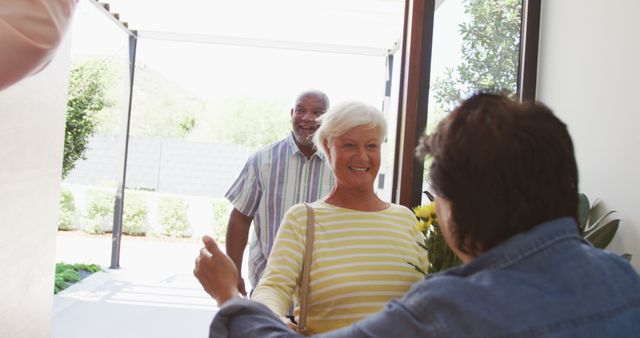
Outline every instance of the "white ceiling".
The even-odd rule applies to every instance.
[[[239,44],[281,48],[321,50],[359,54],[382,55],[395,48],[401,39],[404,13],[404,0],[324,0],[320,1],[300,0],[238,0],[234,1],[202,0],[107,0],[112,14],[119,14],[119,20],[128,24],[129,29],[137,30],[140,37],[147,38],[230,44]]]

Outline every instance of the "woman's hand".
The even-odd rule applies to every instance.
[[[292,331],[297,332],[297,326],[296,324],[292,322],[290,318],[285,316],[279,316],[280,318]]]
[[[217,302],[218,306],[222,306],[226,301],[234,297],[237,297],[239,292],[237,288],[239,279],[239,275],[234,263],[230,258],[219,249],[215,241],[209,236],[204,235],[202,240],[205,246],[200,250],[200,254],[195,262],[194,274],[204,288]]]

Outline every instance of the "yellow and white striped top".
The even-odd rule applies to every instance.
[[[391,204],[389,208],[374,213],[336,207],[320,200],[311,204],[314,209],[316,222],[311,266],[307,326],[313,333],[320,333],[347,326],[369,315],[381,310],[388,301],[399,298],[421,277],[407,262],[411,262],[423,267],[427,265],[426,251],[417,245],[420,235],[416,228],[416,218],[410,210],[402,206]],[[286,314],[295,291],[296,304],[298,299],[297,286],[301,273],[306,237],[307,210],[303,203],[291,207],[285,215],[277,236],[264,273],[251,298],[264,304],[282,317]]]

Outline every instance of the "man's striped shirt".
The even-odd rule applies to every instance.
[[[242,171],[225,196],[242,214],[253,218],[253,230],[249,254],[249,275],[251,284],[255,287],[265,267],[279,226],[286,211],[295,204],[303,202],[313,202],[329,193],[334,184],[334,177],[322,154],[317,151],[309,160],[301,153],[296,144],[292,133],[288,137],[257,152],[249,158]]]
[[[322,200],[312,203],[315,213],[315,228],[311,268],[307,324],[312,333],[319,333],[347,326],[369,315],[381,310],[388,301],[401,298],[415,282],[423,278],[408,262],[427,268],[427,253],[416,243],[422,239],[416,227],[416,218],[410,210],[403,206],[392,204],[386,209],[375,213],[342,208],[328,204]],[[264,274],[253,294],[251,299],[261,302],[281,316],[287,314],[292,295],[299,299],[297,287],[301,273],[306,237],[307,211],[302,203],[291,208],[285,216]]]

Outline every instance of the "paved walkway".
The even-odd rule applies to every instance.
[[[203,289],[192,274],[195,259],[201,247],[197,240],[164,242],[156,239],[141,239],[122,237],[120,269],[110,270],[111,236],[89,236],[76,233],[60,232],[57,237],[57,249],[56,262],[75,263],[93,263],[104,267],[105,271],[96,273],[54,296],[52,338],[90,337],[94,338],[203,337],[208,336],[208,327],[217,309],[215,302]]]

